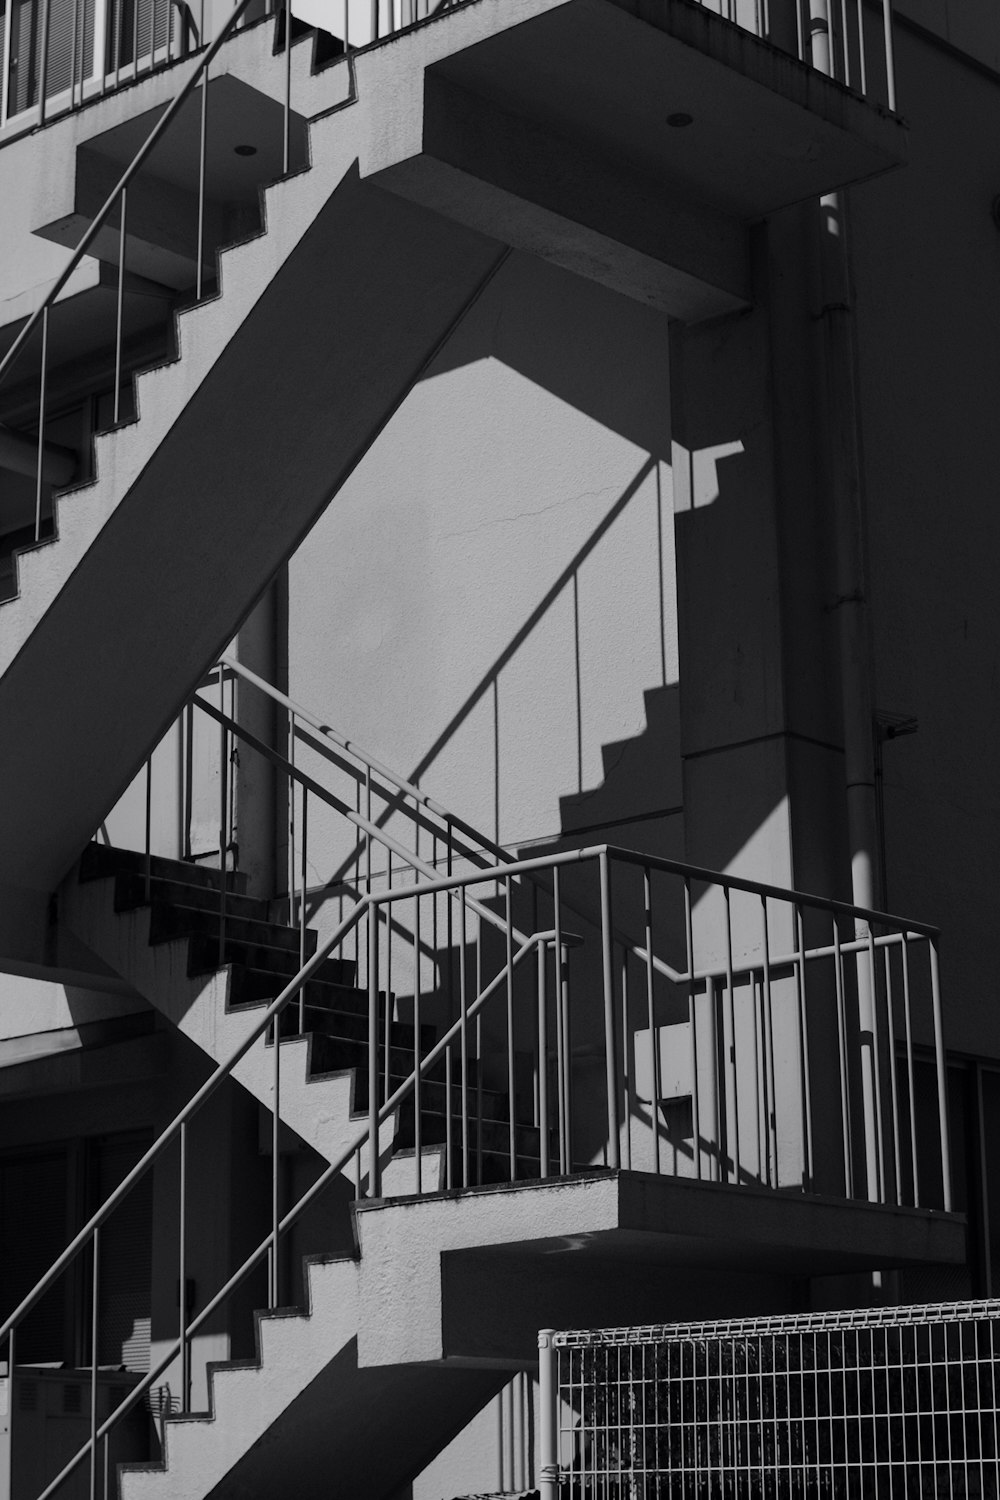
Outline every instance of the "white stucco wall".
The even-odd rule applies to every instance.
[[[670,473],[666,320],[610,293],[523,256],[513,255],[290,562],[288,628],[290,694],[487,833],[512,846],[555,837],[564,829],[659,814],[676,823],[679,771],[661,748],[670,727],[630,766],[628,787],[609,802],[609,789],[628,742],[642,742],[651,702],[659,709],[677,685],[677,656]],[[310,837],[309,884],[325,882],[334,868],[333,833],[317,816]],[[561,809],[561,798],[585,799]]]

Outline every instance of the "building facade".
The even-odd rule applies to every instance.
[[[274,1486],[424,1500],[523,1486],[531,1477],[537,1328],[704,1320],[992,1295],[999,1233],[1000,1037],[990,1001],[1000,807],[989,770],[998,722],[993,443],[1000,392],[1000,19],[989,0],[464,0],[230,7],[24,0],[0,17],[0,769],[0,1257],[7,1387],[0,1474],[14,1500],[53,1494],[236,1496]]]

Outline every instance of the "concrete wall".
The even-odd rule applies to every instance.
[[[558,837],[569,828],[618,838],[624,825],[647,824],[642,840],[663,852],[677,850],[680,798],[673,709],[678,677],[671,506],[666,320],[588,283],[516,254],[509,260],[296,554],[289,569],[288,672],[289,692],[489,835],[515,848]],[[319,823],[310,839],[309,884],[325,883],[337,867],[333,831]]]
[[[1000,1049],[1000,1022],[988,998],[993,992],[1000,810],[992,750],[1000,737],[998,594],[994,569],[1000,540],[997,503],[996,422],[1000,367],[1000,234],[990,215],[1000,176],[995,140],[1000,83],[902,28],[898,35],[900,84],[911,125],[910,167],[852,193],[852,206],[877,705],[887,715],[918,720],[917,732],[883,743],[887,898],[890,908],[941,925],[946,1038],[950,1047],[995,1057]],[[948,6],[949,25],[985,7]]]
[[[996,9],[991,0],[895,0],[894,9],[898,15],[917,23],[958,49],[995,70],[1000,68],[1000,28],[997,23]],[[903,97],[900,105],[909,118],[910,101]],[[905,27],[900,26],[900,46],[906,49]]]

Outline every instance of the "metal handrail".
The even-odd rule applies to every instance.
[[[435,869],[378,825],[351,808],[333,793],[295,766],[277,750],[267,744],[231,717],[204,699],[195,696],[192,701],[208,716],[249,745],[314,795],[332,807],[365,834],[402,859],[415,871],[433,880],[436,876]],[[522,942],[524,934],[497,913],[473,899],[467,899],[466,906],[498,930],[506,932],[509,925],[514,938]],[[407,892],[412,895],[415,887],[406,887]],[[505,874],[511,873],[505,865]]]
[[[418,787],[391,769],[352,739],[342,734],[231,656],[223,655],[220,659],[221,665],[246,680],[295,717],[360,762],[369,770],[386,781],[402,795],[411,798],[453,828],[457,829],[476,842],[485,851],[506,864],[513,858],[502,846],[494,842],[465,820],[450,811]]]
[[[692,881],[708,878],[727,893],[730,887],[741,888],[761,897],[766,934],[768,898],[810,905],[812,898],[761,883],[733,878],[680,862],[660,859],[602,844],[549,854],[461,874],[449,874],[363,896],[263,1013],[247,1035],[202,1085],[25,1298],[0,1327],[0,1342],[10,1337],[9,1363],[14,1364],[13,1338],[18,1325],[89,1242],[97,1246],[99,1231],[117,1206],[173,1140],[179,1137],[183,1161],[187,1122],[270,1027],[274,1025],[275,1094],[272,1107],[275,1133],[278,1127],[280,1035],[275,1019],[367,912],[369,916],[369,939],[377,930],[380,908],[461,890],[464,905],[471,908],[467,887],[550,871],[554,876],[562,867],[591,861],[600,866],[605,1068],[607,1076],[608,1136],[607,1164],[612,1169],[631,1165],[628,1153],[622,1163],[618,1135],[623,1119],[628,1119],[628,1096],[623,1111],[619,1091],[623,1081],[628,1089],[628,1071],[621,1074],[617,1052],[622,1027],[628,1031],[628,997],[623,990],[619,1008],[611,960],[611,862],[640,865],[647,873],[656,867],[684,881],[686,913],[690,916],[690,888]],[[186,1361],[192,1338],[244,1278],[273,1250],[276,1264],[280,1238],[333,1179],[356,1157],[367,1142],[369,1153],[368,1195],[379,1197],[381,1125],[417,1090],[419,1083],[459,1039],[464,1047],[470,1024],[506,983],[509,1003],[513,973],[533,951],[539,954],[541,970],[543,957],[550,947],[560,954],[569,937],[561,928],[558,905],[554,909],[555,926],[523,936],[515,952],[508,937],[507,958],[470,1003],[463,1002],[460,1014],[422,1058],[417,1052],[410,1074],[391,1092],[387,1068],[385,1093],[381,1105],[370,1078],[368,1118],[293,1207],[283,1215],[275,1201],[270,1233],[191,1321],[182,1307],[180,1331],[155,1365],[99,1427],[94,1417],[90,1437],[38,1499],[46,1500],[96,1446],[178,1356]],[[930,938],[931,975],[938,1073],[938,1104],[941,1121],[942,1169],[946,1210],[950,1207],[947,1162],[946,1100],[943,1073],[935,943]],[[541,1179],[551,1176],[546,1138],[550,1116],[543,1098],[539,1102]],[[378,1005],[377,972],[368,966],[369,1022]],[[819,901],[815,904],[837,916],[854,910],[839,902]],[[811,955],[803,946],[799,922],[799,951],[793,956],[801,968]],[[572,1169],[572,1154],[561,1155],[557,1175]],[[540,1039],[539,1088],[544,1088],[545,1056]],[[800,1063],[807,1082],[809,1062],[800,1036]],[[771,984],[765,936],[763,964],[764,985]],[[902,939],[925,937],[903,923]],[[845,945],[834,945],[839,976]],[[812,1114],[809,1098],[802,1100],[807,1126]],[[689,921],[688,930],[689,972],[694,972]],[[893,1095],[892,1124],[898,1137],[897,1106]],[[799,972],[800,1000],[804,1001],[803,977]],[[871,956],[875,940],[870,934],[866,942]],[[882,1118],[880,1105],[876,1128],[881,1134]],[[896,1197],[899,1193],[899,1162],[896,1169]],[[775,1125],[768,1114],[767,1130],[772,1133]],[[770,1162],[768,1155],[767,1181],[772,1187]],[[770,1153],[770,1135],[761,1145]],[[732,1001],[732,969],[727,977]],[[463,1072],[462,1087],[468,1087],[468,1075]],[[880,1166],[878,1183],[885,1183]],[[511,1127],[513,1131],[513,1103],[511,1099]],[[557,1054],[560,1068],[566,1059]],[[463,1136],[463,1152],[469,1147]],[[544,982],[539,993],[544,1000]],[[700,1139],[696,1121],[695,1138]],[[911,1087],[911,1126],[913,1102]]]
[[[406,889],[365,895],[265,1010],[254,1027],[202,1085],[68,1245],[51,1267],[0,1327],[0,1343],[15,1333],[17,1327],[97,1233],[132,1189],[241,1060],[366,912],[402,898],[412,899],[487,880],[525,873],[543,864],[552,867],[592,859],[601,852],[593,847],[518,862],[515,866],[463,876],[433,879]],[[560,940],[558,929],[540,931],[521,937],[520,946],[384,1103],[370,1108],[369,1119],[303,1195],[170,1346],[157,1365],[145,1375],[41,1493],[37,1500],[47,1500],[162,1374],[242,1280],[265,1258],[278,1236],[286,1231],[325,1187],[354,1158],[366,1142],[375,1161],[379,1150],[378,1129],[416,1089],[417,1082],[447,1051],[530,952]],[[275,1033],[276,1060],[279,1040]]]
[[[242,678],[360,763],[362,767],[386,781],[403,797],[412,798],[452,829],[457,829],[480,846],[479,850],[456,847],[456,852],[467,858],[482,857],[482,851],[509,866],[517,857],[380,761],[369,752],[230,655],[222,655],[219,665]],[[726,887],[764,898],[779,899],[787,904],[812,906],[870,926],[874,924],[936,940],[941,936],[939,927],[842,901],[726,873]],[[388,846],[388,840],[376,826],[364,820],[315,782],[301,774],[289,761],[200,698],[193,699],[201,708],[241,736],[269,759],[336,807],[366,832]],[[607,845],[610,854],[620,862],[653,868],[691,881],[714,885],[719,883],[719,872],[688,863]],[[645,962],[649,956],[658,972],[674,982],[683,983],[693,977],[715,977],[723,970],[705,970],[694,976],[674,968],[647,952],[638,940],[617,927],[613,931],[615,942],[628,947],[634,956]],[[576,915],[594,925],[601,919],[584,905],[563,896],[563,904]],[[412,864],[414,856],[398,846],[395,851]],[[841,951],[850,951],[856,944],[842,944]]]
[[[141,1399],[152,1385],[168,1368],[200,1329],[251,1271],[265,1259],[274,1241],[270,1232],[185,1329],[183,1337],[178,1336],[162,1356],[159,1363],[138,1382],[39,1496],[37,1500],[47,1500],[92,1450]],[[476,1016],[506,975],[502,972],[470,1005],[466,1016],[459,1018],[414,1071],[378,1110],[378,1125],[383,1124],[413,1090],[417,1075],[422,1075],[454,1040],[457,1032]],[[319,1175],[293,1207],[278,1221],[278,1234],[284,1234],[323,1191],[331,1180],[340,1174],[370,1138],[370,1126],[366,1124],[341,1154]],[[512,961],[517,966],[537,946],[551,938],[551,933],[537,933],[527,940]],[[0,1330],[0,1343],[9,1331],[19,1314]],[[130,1176],[142,1175],[137,1167]],[[371,1150],[378,1152],[377,1138]]]
[[[523,861],[488,872],[477,871],[471,875],[434,878],[408,888],[361,896],[349,915],[338,925],[268,1007],[245,1038],[213,1072],[66,1248],[44,1277],[0,1327],[0,1341],[26,1315],[89,1239],[95,1229],[101,1226],[178,1131],[233,1070],[287,1004],[308,981],[370,907],[457,889],[462,885],[515,876],[541,867],[581,862],[601,854],[601,846],[594,846]],[[551,940],[551,932],[518,936],[523,947],[541,939]],[[433,1050],[435,1060],[462,1022],[462,1017]],[[473,1001],[468,1008],[466,1019],[473,1015]],[[356,1151],[355,1143],[345,1161]]]
[[[127,188],[165,131],[176,117],[180,109],[234,30],[252,0],[237,0],[235,7],[185,83],[156,123],[91,222],[62,271],[0,362],[0,381],[17,358],[31,334],[47,314],[109,217],[123,190]]]

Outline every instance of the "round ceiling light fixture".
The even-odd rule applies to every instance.
[[[244,157],[250,157],[257,154],[257,147],[251,144],[245,143],[236,145],[233,149],[235,154]]]
[[[681,128],[689,126],[693,123],[693,116],[685,112],[675,112],[667,116],[666,123],[670,126],[676,128]]]

